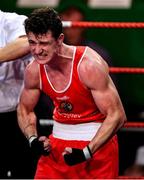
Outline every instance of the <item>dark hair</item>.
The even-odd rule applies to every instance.
[[[26,32],[28,34],[30,32],[34,33],[35,35],[39,35],[46,34],[49,30],[51,31],[54,38],[57,39],[62,32],[62,22],[58,14],[54,9],[47,7],[43,8],[35,9],[25,21],[24,23]]]

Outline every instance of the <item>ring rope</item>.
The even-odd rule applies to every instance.
[[[90,22],[84,21],[86,22],[82,21],[62,21],[63,27],[79,27],[88,28],[86,27],[91,28],[144,28],[144,22]]]
[[[136,128],[144,128],[144,123],[142,122],[126,122],[124,126],[124,127],[129,128],[133,127]]]
[[[126,122],[124,125],[125,128],[132,128],[130,127],[134,128],[132,127],[137,128],[144,128],[144,123],[142,122]],[[41,119],[39,120],[40,124],[40,125],[44,126],[48,126],[53,125],[53,121],[55,120],[51,119]]]
[[[111,73],[139,73],[137,74],[141,73],[144,73],[144,68],[138,68],[124,67],[111,67],[109,68]]]

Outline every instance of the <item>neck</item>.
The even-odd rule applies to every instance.
[[[61,58],[72,59],[73,58],[74,46],[70,46],[63,43],[58,52],[57,51],[57,56]]]
[[[74,47],[75,46],[71,46],[64,44],[62,44],[62,45],[56,53],[52,60],[47,64],[48,66],[54,69],[60,67],[64,68],[62,67],[65,65],[73,59]]]

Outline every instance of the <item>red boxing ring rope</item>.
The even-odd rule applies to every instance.
[[[133,127],[144,128],[144,123],[142,122],[128,122],[126,123],[125,123],[124,127],[128,127],[126,128]]]
[[[109,68],[111,73],[134,73],[132,74],[138,73],[136,74],[144,73],[144,68],[140,68],[128,67],[111,67]]]
[[[62,24],[63,22],[63,27],[76,27],[91,28],[144,28],[144,22],[88,22],[84,21],[86,22],[82,21],[63,21]]]

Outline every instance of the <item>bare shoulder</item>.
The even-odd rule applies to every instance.
[[[108,76],[109,72],[109,68],[106,62],[97,52],[92,49],[88,47],[87,48],[85,54],[81,63],[79,67],[79,75],[81,80],[88,88],[92,88],[94,83],[96,82],[100,82],[100,80],[103,81],[107,81]]]
[[[30,63],[29,64],[26,68],[25,73],[25,80],[24,78],[25,82],[25,87],[30,89],[32,88],[36,89],[34,88],[39,88],[40,81],[39,77],[40,79],[39,74],[39,66],[38,64],[35,60]]]
[[[105,71],[107,72],[109,68],[108,69],[108,65],[104,59],[95,51],[89,47],[87,47],[85,55],[82,62],[82,66],[87,67],[89,71],[90,70],[93,70],[93,68],[96,70],[100,70]]]

